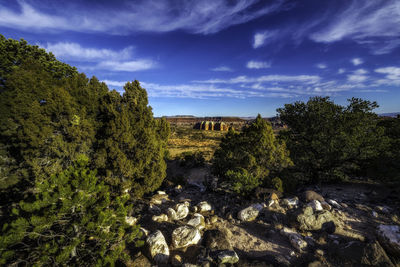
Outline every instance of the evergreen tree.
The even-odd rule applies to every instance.
[[[127,242],[133,242],[139,234],[139,226],[130,226],[124,221],[131,207],[125,205],[129,197],[128,193],[111,201],[108,187],[97,178],[95,171],[91,171],[87,168],[88,160],[87,156],[80,156],[74,166],[45,180],[35,183],[35,198],[31,201],[22,201],[12,209],[12,221],[2,227],[3,234],[0,238],[0,250],[1,264],[44,266],[64,265],[69,266],[103,266],[107,264],[114,265],[116,260],[126,258],[124,250]]]
[[[345,107],[335,104],[327,97],[313,97],[307,103],[295,102],[277,110],[282,121],[288,126],[288,130],[280,131],[280,138],[285,140],[295,165],[294,172],[300,173],[304,181],[309,182],[325,181],[339,179],[344,179],[349,175],[360,171],[360,167],[367,161],[377,155],[387,146],[387,139],[383,137],[383,127],[377,127],[377,115],[371,111],[377,107],[377,103],[355,98],[349,99],[349,105]]]
[[[213,160],[213,173],[231,182],[234,190],[239,193],[248,193],[256,187],[262,184],[269,186],[276,184],[276,178],[274,184],[272,179],[284,169],[292,164],[284,142],[278,141],[275,137],[270,123],[264,120],[258,115],[256,119],[250,126],[243,129],[242,133],[237,133],[231,128],[222,140],[220,146],[215,152]]]

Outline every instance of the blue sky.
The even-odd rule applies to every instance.
[[[24,39],[54,53],[58,59],[75,66],[90,77],[94,75],[121,93],[125,82],[137,79],[147,91],[155,116],[183,114],[202,116],[255,116],[258,112],[264,116],[276,115],[276,108],[298,100],[305,101],[312,95],[331,96],[337,103],[346,104],[346,98],[357,97],[377,101],[380,106],[378,113],[400,111],[400,0],[337,0],[333,1],[293,0],[141,0],[137,1],[75,0],[64,1],[42,0],[0,0],[0,33],[9,38]]]

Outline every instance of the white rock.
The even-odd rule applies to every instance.
[[[323,209],[322,205],[321,204],[318,200],[312,200],[308,205],[312,207],[314,211],[322,211]]]
[[[281,231],[281,234],[287,237],[289,240],[292,246],[300,252],[308,246],[307,242],[303,239],[301,235],[294,231],[288,228],[284,227]]]
[[[156,192],[160,195],[166,195],[166,192],[164,191],[158,191]]]
[[[378,218],[378,213],[376,211],[372,211],[372,215],[374,218]]]
[[[167,211],[168,218],[173,221],[174,219],[175,221],[177,217],[176,214],[175,210],[171,208],[168,208]]]
[[[176,216],[176,220],[180,220],[185,218],[189,213],[189,207],[188,209],[189,203],[187,202],[183,203],[180,203],[175,206]]]
[[[198,213],[196,213],[192,216],[195,216],[190,220],[189,220],[187,224],[192,226],[200,230],[205,228],[205,221],[204,217],[200,214]]]
[[[218,262],[220,264],[227,264],[225,263],[233,264],[237,263],[239,260],[239,258],[235,251],[231,250],[225,250],[223,251],[222,251],[217,254]]]
[[[172,234],[172,243],[175,248],[181,248],[197,244],[201,237],[199,230],[194,227],[190,226],[183,226],[175,229]]]
[[[330,199],[329,199],[326,201],[334,207],[338,209],[341,209],[342,207],[337,201]]]
[[[203,201],[199,203],[198,204],[197,206],[198,212],[205,212],[210,211],[212,210],[212,206],[206,201]]]
[[[137,220],[137,218],[130,216],[126,216],[125,218],[125,222],[130,225],[132,226],[136,224]]]
[[[153,221],[157,222],[161,222],[168,221],[168,216],[166,214],[162,214],[160,215],[154,215],[152,218]]]
[[[394,254],[395,254],[400,257],[400,226],[396,225],[379,225],[378,228],[377,233],[382,245],[383,245]]]
[[[166,264],[168,263],[169,255],[169,251],[168,246],[164,237],[162,233],[158,230],[152,234],[147,237],[146,242],[148,244],[151,256],[156,263],[162,264]]]
[[[259,213],[263,208],[263,205],[256,203],[258,204],[254,204],[238,212],[238,218],[242,221],[251,221],[257,218],[257,217]]]

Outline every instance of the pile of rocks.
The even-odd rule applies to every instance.
[[[264,225],[270,229],[263,234],[272,238],[267,242],[286,242],[285,246],[292,249],[287,255],[277,255],[273,257],[284,260],[271,261],[264,258],[256,258],[262,262],[278,262],[277,265],[292,265],[309,263],[309,266],[339,266],[343,264],[355,265],[359,264],[370,265],[394,266],[392,260],[387,253],[392,257],[400,257],[400,229],[399,225],[379,224],[375,232],[365,234],[354,231],[347,221],[357,218],[351,217],[351,211],[347,204],[331,198],[325,199],[322,195],[310,190],[305,191],[298,197],[279,198],[282,195],[272,192],[260,202],[251,203],[238,209],[229,207],[229,203],[220,203],[229,201],[226,196],[218,195],[206,195],[215,202],[201,200],[196,202],[186,196],[184,188],[180,187],[178,191],[171,191],[177,194],[176,198],[171,197],[164,192],[159,192],[150,199],[148,208],[149,214],[139,220],[145,240],[146,245],[141,251],[154,263],[160,265],[185,266],[212,266],[224,264],[240,265],[245,262],[244,252],[233,246],[231,241],[234,234],[230,233],[230,226],[239,226],[246,231],[254,225]],[[389,214],[387,207],[378,207],[368,214],[372,217],[380,219],[382,213]],[[132,225],[136,223],[137,219],[131,216],[125,219]],[[353,204],[355,208],[362,204]]]

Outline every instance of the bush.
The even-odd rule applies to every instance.
[[[273,177],[279,174],[283,169],[292,165],[289,154],[284,142],[278,141],[275,137],[270,122],[263,120],[259,114],[255,121],[249,126],[243,129],[242,133],[237,133],[231,128],[222,140],[219,147],[216,151],[212,160],[212,172],[216,175],[230,182],[236,192],[246,194],[259,185],[273,186]],[[277,181],[275,178],[274,182],[276,185]]]
[[[185,152],[184,152],[179,155],[178,158],[180,166],[185,167],[191,168],[198,167],[203,167],[205,164],[205,159],[203,155],[200,151],[193,152],[189,151]]]
[[[42,182],[36,182],[34,190],[34,201],[23,201],[12,210],[12,222],[3,226],[0,241],[0,250],[1,264],[30,265],[38,266],[51,265],[64,265],[103,266],[108,264],[113,265],[117,259],[128,258],[124,251],[127,242],[133,242],[139,234],[139,226],[130,226],[125,221],[128,212],[132,207],[125,205],[130,196],[126,195],[117,198],[111,203],[109,188],[96,177],[95,171],[91,171],[87,168],[88,158],[82,155],[77,161],[75,165],[60,173],[52,176]]]

